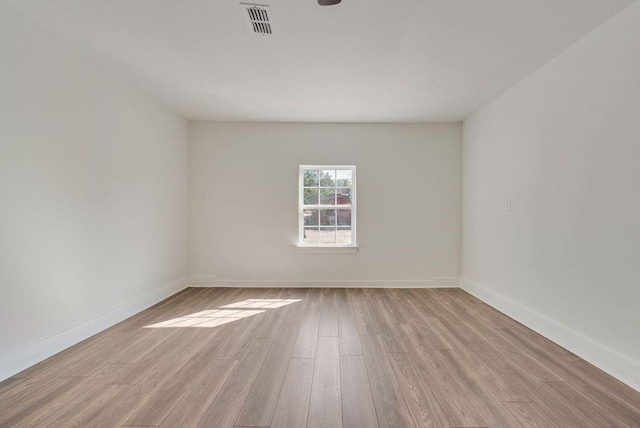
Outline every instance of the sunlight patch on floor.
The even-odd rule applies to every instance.
[[[234,303],[222,306],[218,309],[205,310],[143,327],[146,328],[173,328],[186,327],[209,328],[218,326],[266,312],[266,309],[274,309],[302,301],[299,299],[249,299],[244,301]]]
[[[249,299],[247,300],[222,306],[220,307],[222,308],[277,308],[301,301],[301,299]]]

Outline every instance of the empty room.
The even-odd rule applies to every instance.
[[[285,0],[0,0],[0,427],[310,427],[557,427],[640,427],[640,2],[627,0]]]

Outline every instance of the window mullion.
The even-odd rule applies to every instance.
[[[348,205],[344,204],[346,205],[302,205],[303,209],[333,209],[331,208],[340,209],[352,209],[354,205]]]
[[[338,169],[335,173],[336,178],[333,183],[333,203],[338,207]],[[338,242],[338,208],[335,208],[336,212],[336,216],[334,220],[333,231],[333,243],[335,246]]]

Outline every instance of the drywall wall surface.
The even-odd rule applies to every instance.
[[[149,97],[124,83],[115,75],[54,34],[0,2],[0,50],[2,57],[0,78],[0,379],[88,336],[170,294],[186,284],[187,256],[188,133],[187,122],[159,105]]]
[[[460,265],[461,181],[461,124],[315,124],[190,122],[190,272],[192,284],[216,285],[232,284],[267,285],[317,284],[323,285],[357,284],[381,285],[418,285],[437,277],[458,277]],[[302,165],[357,165],[357,238],[360,246],[357,254],[301,254],[296,247],[298,240],[298,167]]]
[[[640,5],[636,2],[464,122],[463,286],[500,306],[583,357],[638,388],[640,384],[640,62]]]

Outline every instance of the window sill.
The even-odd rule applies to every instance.
[[[297,245],[298,253],[309,253],[332,254],[353,254],[357,253],[359,247],[357,245],[351,246],[309,246]]]

